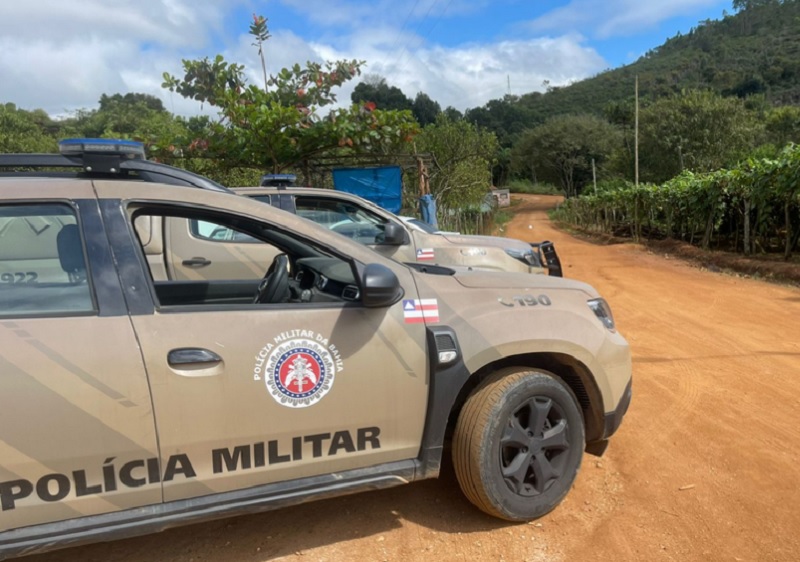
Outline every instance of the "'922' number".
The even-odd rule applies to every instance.
[[[553,303],[547,295],[542,294],[537,296],[531,295],[514,296],[511,302],[506,302],[503,297],[498,297],[498,302],[503,305],[508,307],[521,306],[535,306],[539,305],[544,306],[549,306]]]
[[[0,283],[11,284],[36,283],[39,275],[35,272],[14,272],[12,273],[4,273],[0,274]]]

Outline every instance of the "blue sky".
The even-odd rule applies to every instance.
[[[25,109],[42,108],[52,115],[63,115],[79,109],[94,109],[101,94],[143,92],[158,96],[177,114],[199,114],[199,105],[160,88],[162,72],[180,73],[180,60],[221,54],[229,61],[245,64],[255,82],[259,64],[247,30],[254,12],[268,17],[272,39],[267,43],[268,71],[275,72],[284,66],[308,60],[357,59],[366,60],[365,74],[384,76],[389,84],[398,86],[411,98],[422,90],[445,107],[451,105],[462,111],[507,94],[509,79],[514,95],[544,89],[544,81],[557,87],[633,61],[678,32],[685,33],[701,20],[721,18],[723,10],[731,11],[731,1],[703,0],[412,0],[142,0],[84,0],[75,3],[62,0],[30,0],[26,2],[2,1],[0,14],[0,103],[12,102]],[[358,79],[339,91],[339,103],[346,103]]]

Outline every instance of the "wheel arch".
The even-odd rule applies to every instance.
[[[601,440],[604,432],[604,407],[602,395],[591,372],[586,365],[571,355],[555,352],[536,352],[505,357],[489,363],[481,367],[466,380],[451,410],[448,425],[449,434],[468,396],[491,374],[503,368],[514,367],[545,370],[556,376],[569,387],[578,401],[584,420],[585,433],[587,443]]]
[[[602,441],[604,432],[604,407],[602,395],[588,367],[570,354],[555,352],[536,352],[511,355],[491,361],[471,373],[464,363],[455,330],[446,326],[428,327],[428,346],[430,365],[430,387],[426,426],[420,451],[418,468],[415,479],[438,477],[444,445],[452,434],[455,424],[468,396],[491,374],[502,368],[515,367],[548,371],[565,383],[577,398],[584,420],[584,429],[587,444]],[[456,349],[458,360],[446,365],[439,364],[438,355],[443,341],[448,349]]]

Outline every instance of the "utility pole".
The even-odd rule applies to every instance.
[[[593,178],[594,194],[597,195],[597,186],[596,171],[595,160],[596,159],[592,158],[592,166]]]
[[[638,75],[636,75],[635,80],[635,186],[638,187],[639,183],[639,88]]]

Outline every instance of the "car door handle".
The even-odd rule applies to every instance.
[[[191,259],[183,260],[182,265],[189,267],[203,267],[211,264],[211,261],[205,258],[201,257],[194,257]]]
[[[168,362],[170,366],[176,367],[194,364],[216,364],[222,362],[222,358],[217,354],[209,350],[200,348],[181,348],[171,350],[168,354]]]

